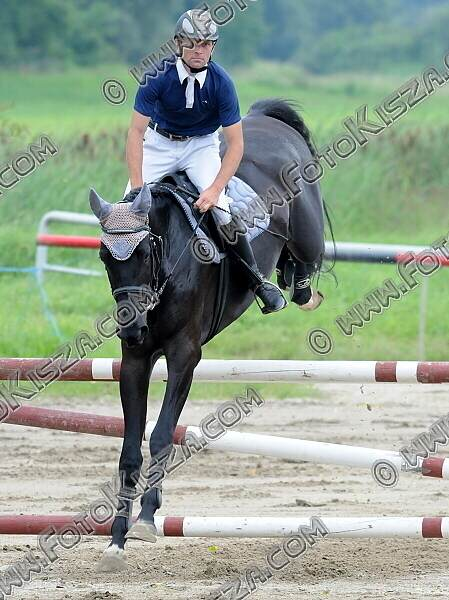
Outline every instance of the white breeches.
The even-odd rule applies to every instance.
[[[213,183],[221,167],[221,160],[219,152],[219,145],[218,132],[206,136],[194,137],[185,141],[171,141],[148,127],[146,132],[143,147],[143,163],[142,172],[144,183],[154,182],[169,174],[183,169],[201,193]],[[232,200],[224,191],[220,195],[218,205],[211,209],[217,225],[227,225],[232,219],[229,207]],[[124,195],[130,191],[130,184],[129,180]]]

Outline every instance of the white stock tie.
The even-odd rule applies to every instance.
[[[195,83],[196,79],[195,75],[188,75],[188,81],[186,89],[186,108],[193,108],[195,96]]]

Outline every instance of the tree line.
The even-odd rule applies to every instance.
[[[300,65],[312,73],[329,73],[358,70],[363,71],[382,70],[406,64],[433,62],[448,49],[449,7],[447,0],[220,0],[231,4],[236,18],[221,28],[223,38],[217,51],[217,60],[230,67],[237,64],[248,65],[257,60],[285,62]],[[21,0],[3,0],[0,24],[0,66],[5,67],[55,68],[73,65],[87,66],[108,63],[134,64],[163,44],[172,34],[175,22],[182,11],[201,4],[184,0],[93,0]]]

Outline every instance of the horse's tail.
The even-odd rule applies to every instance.
[[[279,98],[269,98],[257,101],[249,109],[248,114],[255,114],[259,113],[276,119],[285,123],[297,131],[304,139],[313,157],[317,157],[317,150],[310,131],[295,107],[301,108],[295,102],[286,100]]]

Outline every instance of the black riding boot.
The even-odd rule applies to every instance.
[[[246,235],[237,235],[237,242],[228,246],[239,258],[245,268],[249,278],[249,285],[256,295],[263,303],[261,310],[264,314],[280,311],[287,306],[287,302],[278,286],[264,278],[263,274],[259,270],[249,241]]]

